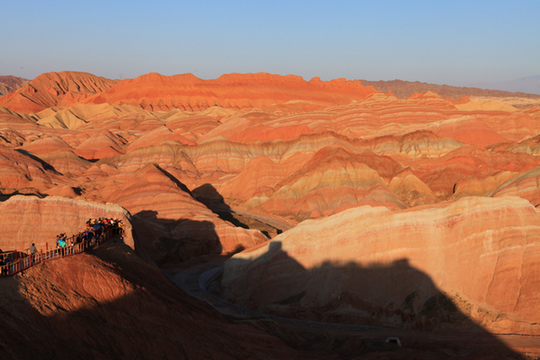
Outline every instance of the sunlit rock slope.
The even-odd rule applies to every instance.
[[[59,232],[77,231],[88,217],[123,217],[132,227],[132,238],[125,239],[146,261],[169,269],[200,255],[228,255],[245,250],[226,264],[223,281],[230,287],[225,295],[231,300],[273,312],[341,322],[351,318],[379,324],[419,328],[471,328],[474,321],[495,332],[538,333],[535,316],[540,308],[534,289],[538,288],[537,206],[540,202],[538,179],[539,159],[540,108],[502,99],[459,97],[449,98],[435,91],[416,92],[401,98],[343,79],[326,81],[268,74],[229,74],[213,80],[202,80],[190,74],[165,76],[154,73],[120,81],[77,72],[46,73],[0,99],[0,209],[5,219],[12,219],[1,245],[4,250],[27,248],[32,241],[42,246]],[[277,290],[268,295],[249,279],[275,268],[279,272],[260,283]],[[390,273],[398,283],[382,279]],[[267,244],[269,237],[282,236]]]
[[[415,328],[472,328],[469,318],[494,332],[538,334],[539,275],[540,243],[540,215],[532,205],[525,200],[513,196],[496,199],[469,197],[455,202],[394,212],[382,207],[364,207],[348,210],[325,219],[309,220],[278,236],[267,244],[236,255],[225,263],[221,283],[221,295],[242,305],[265,312],[316,320],[364,323]]]

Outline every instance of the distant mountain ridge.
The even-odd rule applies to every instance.
[[[6,76],[0,76],[0,96],[2,96],[14,91],[18,90],[20,88],[26,85],[31,81],[29,80],[24,78],[18,77],[12,75],[8,75]]]
[[[509,81],[493,83],[484,83],[474,84],[477,86],[484,88],[498,89],[506,91],[515,92],[519,91],[534,94],[540,94],[540,75],[525,77]]]
[[[216,106],[239,109],[244,108],[260,108],[280,106],[319,108],[348,104],[353,100],[357,101],[377,92],[373,87],[365,87],[358,81],[339,79],[324,81],[316,77],[306,82],[302,77],[290,75],[284,76],[266,73],[246,74],[225,74],[214,80],[206,80],[200,79],[191,74],[185,74],[166,76],[156,73],[145,74],[134,79],[111,80],[82,72],[65,71],[58,73],[45,73],[32,80],[28,85],[0,99],[0,106],[22,113],[35,113],[51,107],[67,108],[79,103],[90,104],[101,104],[105,103],[120,105],[127,104],[137,106],[147,110],[169,110],[175,108],[192,111],[197,111]]]
[[[458,87],[447,85],[441,85],[418,82],[412,82],[400,80],[384,81],[377,81],[359,80],[365,86],[373,86],[378,92],[388,93],[390,90],[397,98],[407,98],[416,92],[421,93],[429,91],[437,93],[440,97],[447,97],[453,99],[457,99],[462,96],[493,97],[520,97],[525,98],[540,99],[540,95],[536,94],[531,94],[520,92],[514,92],[498,90],[493,90],[470,87]]]
[[[66,71],[57,73],[55,72],[45,73],[40,75],[21,88],[0,98],[0,105],[14,111],[25,112],[38,112],[50,107],[67,107],[91,96],[106,91],[118,82],[118,80],[111,80],[84,72]]]
[[[417,94],[432,92],[443,98],[458,99],[464,97],[462,101],[500,100],[509,105],[521,108],[540,105],[540,95],[467,87],[460,87],[399,80],[385,81],[352,80],[338,79],[323,82],[318,77],[305,82],[301,77],[290,75],[284,76],[264,73],[252,74],[226,74],[214,80],[206,80],[200,79],[191,74],[165,76],[155,73],[151,73],[132,79],[120,80],[112,80],[82,72],[65,71],[58,73],[44,73],[31,81],[13,76],[0,76],[0,91],[4,91],[4,96],[0,97],[0,106],[23,113],[38,112],[50,107],[67,108],[79,103],[90,104],[129,104],[149,110],[169,110],[175,108],[192,111],[196,111],[215,106],[227,108],[263,108],[272,107],[301,109],[312,108],[322,108],[339,104],[347,104],[354,100],[360,100],[375,92],[387,93],[392,92],[396,97],[404,99]],[[540,75],[518,80],[528,82],[533,86],[540,81]]]

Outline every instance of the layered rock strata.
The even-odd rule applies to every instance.
[[[540,332],[537,310],[540,303],[538,291],[540,244],[540,215],[530,203],[520,198],[508,197],[497,199],[469,197],[450,203],[442,203],[437,206],[393,212],[385,208],[362,207],[348,210],[324,219],[304,221],[266,244],[236,255],[225,263],[221,283],[221,294],[231,301],[266,312],[327,321],[339,321],[419,328],[475,328],[470,319],[495,332],[535,334]]]

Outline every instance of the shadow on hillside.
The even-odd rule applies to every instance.
[[[192,220],[197,218],[199,214],[205,214],[205,210],[197,207],[192,209],[189,204],[172,204],[167,218],[160,217],[158,212],[152,209],[147,209],[140,211],[132,216],[132,221],[136,239],[136,252],[147,261],[153,262],[159,266],[167,264],[179,263],[194,257],[211,254],[221,254],[224,250],[221,237],[216,231],[214,221],[205,216],[209,221]],[[224,203],[223,199],[212,186],[208,185],[199,188],[199,193],[204,191],[200,188],[209,190],[205,193],[207,199],[212,199],[213,204],[220,204],[225,214],[230,215],[231,209]],[[195,196],[188,188],[169,172],[154,164],[154,166],[172,181],[180,191]],[[244,224],[238,222],[233,218],[227,219],[234,226],[245,228],[250,228]],[[182,212],[186,212],[188,218],[182,218]],[[233,254],[244,249],[238,248],[232,252]],[[164,209],[165,214],[169,210],[166,203]],[[178,213],[178,218],[170,215]],[[226,228],[221,235],[226,235]],[[227,247],[226,251],[233,250]]]
[[[22,149],[15,149],[15,151],[19,152],[19,153],[29,157],[33,160],[38,162],[42,165],[43,169],[51,171],[57,174],[61,174],[61,173],[57,171],[54,167],[29,151]]]
[[[238,214],[227,204],[222,196],[213,185],[208,183],[200,186],[192,191],[192,194],[196,200],[202,203],[223,220],[229,222],[235,226],[247,229],[259,229],[266,237],[270,239],[283,232],[283,230],[257,220],[244,217],[243,215]]]
[[[159,218],[157,212],[153,210],[145,210],[139,212],[132,217],[133,226],[139,237],[145,238],[152,241],[145,241],[143,245],[155,255],[158,253],[162,254],[161,261],[167,261],[167,258],[175,258],[180,261],[205,254],[219,254],[223,250],[213,223],[208,221],[199,221],[181,218],[176,220]]]
[[[429,352],[435,358],[459,357],[474,358],[482,357],[524,359],[521,355],[513,351],[493,335],[470,319],[456,304],[467,308],[468,304],[456,296],[452,298],[438,289],[428,275],[411,266],[407,259],[400,259],[388,264],[360,265],[354,262],[338,263],[327,261],[312,269],[307,269],[282,249],[281,242],[272,240],[266,253],[252,261],[235,256],[225,262],[225,270],[208,283],[208,289],[217,295],[241,306],[269,315],[328,323],[383,327],[388,329],[371,336],[369,331],[331,325],[312,330],[313,326],[306,326],[301,331],[305,336],[291,336],[291,327],[274,319],[247,321],[278,336],[291,347],[305,349],[319,348],[336,353],[345,358],[362,353],[377,351],[391,351],[405,355],[407,351]],[[400,337],[403,347],[397,347],[383,341],[390,336]],[[357,350],[349,349],[353,342]]]
[[[192,194],[188,187],[177,179],[176,177],[161,167],[157,164],[154,163],[155,167],[158,169],[174,183],[179,188],[190,195],[192,195]]]
[[[210,209],[215,213],[219,215],[220,213],[233,212],[231,208],[225,201],[223,197],[212,184],[206,183],[194,189],[191,193],[194,198],[198,201],[202,203]]]
[[[294,351],[272,337],[248,327],[224,322],[222,317],[205,304],[188,296],[164,277],[160,270],[144,263],[125,244],[109,242],[88,254],[40,264],[22,275],[0,279],[3,291],[0,296],[0,353],[1,359],[201,359],[235,359],[246,358],[269,359],[352,359],[362,355],[372,358],[403,359],[449,359],[454,358],[525,359],[472,322],[476,332],[445,334],[394,329],[389,332],[348,331],[342,327],[324,327],[310,323],[301,328],[294,328],[276,319],[253,321],[249,323],[278,336],[289,346],[302,351]],[[329,293],[335,297],[333,290],[345,274],[375,278],[379,285],[394,285],[407,274],[413,279],[408,285],[425,288],[434,287],[428,276],[402,261],[386,266],[362,268],[351,264],[339,266],[328,263],[314,270],[307,270],[283,251],[280,243],[274,243],[270,251],[261,257],[274,256],[287,266],[286,270],[300,273],[301,286],[307,285],[305,293],[289,292],[294,280],[282,267],[267,266],[266,276],[260,278],[250,273],[252,281],[263,281],[256,286],[261,289],[273,283],[262,298],[251,296],[251,300],[263,301],[268,296],[267,303],[292,306],[313,295],[310,289],[315,288],[315,293]],[[403,347],[385,342],[386,336],[399,336]],[[427,314],[438,311],[439,301],[424,307]],[[257,264],[237,259],[231,259],[236,265],[250,267]],[[321,275],[330,272],[338,274],[331,279]],[[310,276],[317,286],[309,287]],[[249,291],[253,286],[249,282],[244,290]],[[40,294],[38,300],[31,294]]]
[[[248,327],[227,323],[222,316],[205,304],[190,297],[165,278],[160,270],[143,262],[124,244],[107,243],[91,253],[40,264],[15,277],[1,278],[0,313],[0,359],[85,359],[233,359],[252,358],[271,359],[290,358],[309,359],[310,357],[289,348],[271,336]]]
[[[0,202],[6,201],[7,200],[13,196],[19,195],[24,196],[34,196],[39,198],[42,199],[48,196],[47,194],[43,194],[36,189],[32,188],[23,188],[10,193],[0,193]]]
[[[220,239],[215,229],[215,225],[209,221],[200,221],[180,218],[176,220],[159,218],[157,212],[152,210],[144,210],[132,216],[132,224],[137,235],[139,244],[143,249],[158,266],[169,264],[179,263],[198,256],[213,254],[222,254],[223,248]],[[243,250],[243,248],[239,248],[236,252]]]

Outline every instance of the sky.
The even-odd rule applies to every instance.
[[[133,78],[151,72],[169,75],[192,73],[199,78],[213,79],[227,73],[248,73],[265,72],[284,75],[293,74],[308,80],[314,77],[329,80],[336,78],[378,80],[397,79],[460,86],[469,86],[480,83],[496,83],[540,74],[540,1],[473,1],[339,1],[252,0],[248,1],[135,1],[54,1],[0,0],[4,15],[0,24],[0,75],[13,75],[31,79],[45,72],[82,71],[113,79]]]

